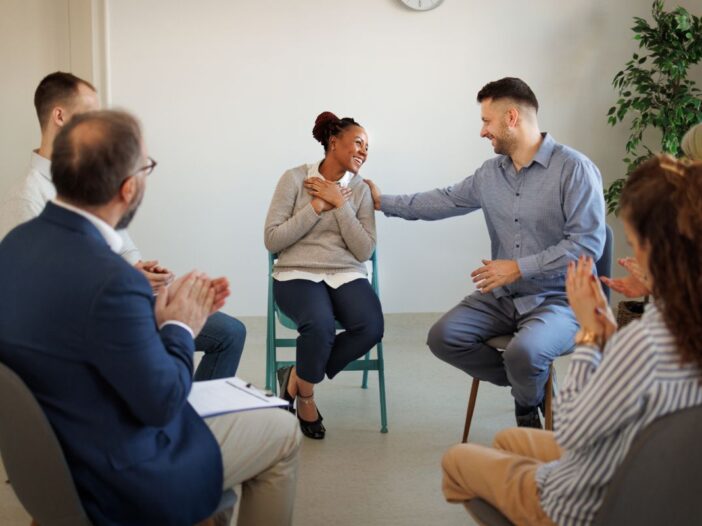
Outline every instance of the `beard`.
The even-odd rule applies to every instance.
[[[499,131],[499,135],[494,135],[495,144],[493,148],[495,153],[499,155],[504,155],[511,156],[511,154],[515,149],[516,143],[516,139],[509,131],[508,126],[503,125]]]
[[[132,200],[128,209],[116,224],[115,229],[118,230],[126,229],[129,225],[134,217],[143,199],[144,195],[144,190],[143,186],[140,186],[139,191]]]

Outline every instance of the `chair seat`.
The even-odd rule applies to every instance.
[[[497,509],[487,502],[479,498],[477,498],[466,502],[465,505],[468,510],[475,519],[481,524],[488,526],[513,526],[515,525]]]

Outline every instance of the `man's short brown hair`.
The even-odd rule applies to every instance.
[[[518,103],[532,108],[538,112],[539,105],[536,96],[529,86],[519,78],[511,77],[506,77],[499,80],[488,83],[477,93],[477,101],[480,103],[486,99],[498,100],[508,98],[513,100]]]
[[[40,82],[35,92],[34,99],[34,104],[42,131],[46,126],[51,112],[56,105],[62,103],[67,103],[78,94],[79,85],[83,84],[94,91],[96,91],[95,87],[90,83],[70,73],[62,72],[59,71],[48,75]]]

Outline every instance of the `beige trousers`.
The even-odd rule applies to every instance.
[[[504,515],[517,525],[556,526],[542,509],[535,479],[535,472],[540,465],[560,458],[562,452],[555,440],[552,432],[529,428],[514,428],[502,431],[496,435],[492,448],[474,444],[458,444],[447,451],[442,460],[443,476],[442,489],[447,500],[451,502],[464,502],[477,497],[481,498],[500,510]]]
[[[230,489],[242,484],[242,493],[239,505],[238,526],[291,525],[295,495],[298,455],[301,436],[296,418],[289,412],[274,408],[221,415],[205,420],[220,446],[223,460],[224,480],[223,489]]]

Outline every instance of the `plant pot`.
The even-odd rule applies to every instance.
[[[645,305],[646,303],[642,301],[621,301],[618,305],[616,318],[617,324],[620,329],[635,320],[640,318],[643,314]]]

